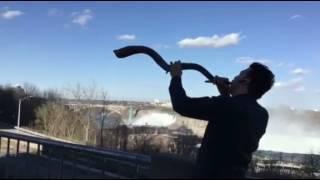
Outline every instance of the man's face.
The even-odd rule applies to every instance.
[[[248,86],[249,79],[248,78],[248,74],[250,70],[250,68],[246,68],[248,69],[243,70],[232,80],[230,90],[231,90],[231,94],[236,94],[236,93],[240,88],[242,86]]]

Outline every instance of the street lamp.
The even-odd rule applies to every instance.
[[[17,123],[17,127],[20,128],[20,118],[21,106],[21,102],[26,99],[31,98],[33,97],[31,96],[27,96],[19,99],[18,115]]]

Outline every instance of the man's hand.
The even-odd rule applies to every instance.
[[[221,95],[230,96],[230,86],[229,79],[227,78],[216,76],[215,77],[214,83],[216,84],[216,85]]]
[[[170,62],[170,73],[172,78],[175,77],[179,76],[180,78],[182,74],[181,62],[179,61],[175,61],[172,65],[172,62]]]

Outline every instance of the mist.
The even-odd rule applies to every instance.
[[[176,117],[170,114],[166,113],[155,112],[151,112],[151,113],[146,114],[133,120],[132,126],[139,126],[148,125],[152,126],[161,127],[168,126],[172,124],[176,121]]]
[[[261,138],[259,149],[264,150],[269,150],[285,152],[294,153],[309,153],[320,154],[320,113],[316,111],[306,110],[299,110],[287,107],[281,107],[277,108],[268,110],[270,116],[268,126],[265,135]]]

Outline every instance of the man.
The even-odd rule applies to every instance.
[[[217,86],[221,96],[193,98],[187,96],[182,86],[181,78],[182,74],[180,61],[170,65],[171,82],[169,88],[173,109],[178,113],[184,116],[208,121],[208,123],[197,158],[196,175],[197,178],[220,178],[227,177],[244,178],[253,153],[258,147],[260,139],[265,132],[268,121],[268,114],[267,110],[258,104],[257,100],[263,96],[273,86],[274,80],[274,74],[265,66],[259,63],[252,63],[250,67],[240,72],[240,74],[233,79],[231,83],[225,78],[216,76],[214,80],[210,80]]]

